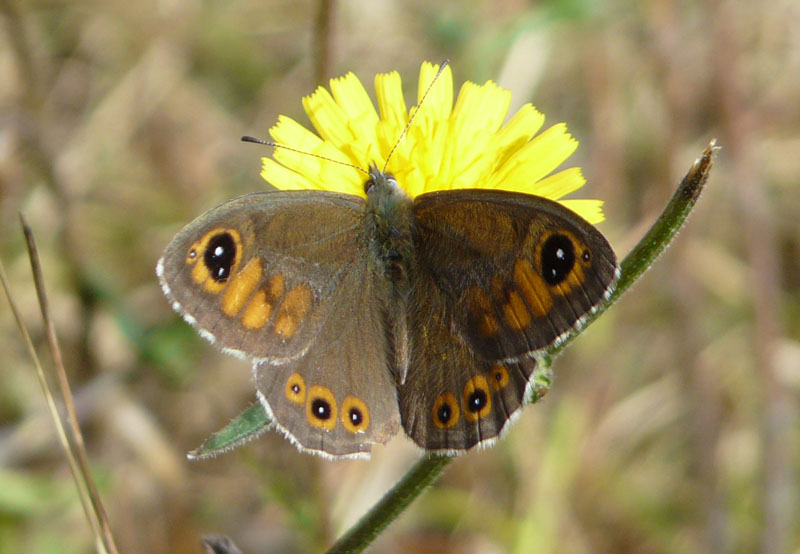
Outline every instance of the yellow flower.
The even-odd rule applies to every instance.
[[[482,86],[468,81],[463,85],[454,106],[452,74],[448,65],[429,89],[440,67],[426,62],[421,66],[418,90],[418,102],[427,94],[405,135],[401,138],[409,118],[398,73],[378,74],[374,80],[379,113],[358,78],[352,73],[330,81],[330,92],[322,87],[303,99],[304,108],[319,136],[289,118],[281,115],[270,133],[275,142],[295,149],[275,148],[273,158],[263,158],[262,177],[278,189],[320,189],[364,196],[364,174],[356,168],[332,160],[366,169],[372,164],[382,169],[391,151],[386,171],[394,175],[400,186],[412,197],[431,191],[470,188],[496,189],[534,194],[558,201],[594,224],[604,219],[600,200],[560,200],[566,195],[583,186],[585,180],[579,168],[570,168],[551,174],[577,149],[577,141],[569,135],[563,123],[555,124],[536,136],[544,122],[544,116],[528,103],[504,124],[512,94],[489,80]]]

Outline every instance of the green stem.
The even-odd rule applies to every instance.
[[[621,274],[615,291],[593,315],[588,324],[617,301],[643,274],[668,246],[686,220],[697,201],[707,181],[713,162],[713,155],[717,148],[713,139],[701,156],[697,159],[682,181],[661,215],[651,228],[620,264]],[[361,552],[393,521],[401,514],[408,505],[438,477],[451,458],[443,456],[425,456],[417,462],[395,486],[355,525],[342,536],[330,549],[328,553]],[[578,335],[577,331],[558,347],[548,352],[549,357],[559,352]]]
[[[713,162],[713,155],[719,149],[714,138],[685,176],[660,216],[651,228],[623,260],[621,264],[621,275],[614,293],[597,314],[602,312],[615,302],[623,293],[629,289],[667,248],[685,222],[696,203],[707,181]]]
[[[333,554],[361,552],[393,521],[402,513],[409,504],[435,480],[452,458],[447,456],[433,455],[427,455],[418,461],[394,487],[354,526],[343,535],[329,550],[327,554]]]

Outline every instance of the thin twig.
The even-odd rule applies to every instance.
[[[330,74],[330,63],[332,46],[331,41],[333,22],[332,22],[335,6],[334,0],[319,0],[319,9],[315,24],[315,31],[311,34],[313,35],[314,65],[314,77],[317,85],[324,85]]]
[[[102,551],[111,554],[117,553],[107,516],[90,471],[86,451],[62,357],[50,312],[38,253],[32,231],[21,213],[20,220],[27,244],[35,286],[38,298],[61,395],[66,409],[69,432],[59,431],[65,434],[67,452],[74,478],[79,485],[82,481],[86,488],[91,507],[83,506],[103,547]],[[61,419],[56,411],[54,416],[59,428]],[[54,402],[48,389],[45,396]],[[28,342],[27,331],[22,331]],[[46,379],[42,384],[48,388]],[[21,325],[21,319],[17,323]],[[41,367],[37,364],[37,370]]]

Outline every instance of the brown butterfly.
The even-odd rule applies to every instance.
[[[364,186],[367,198],[325,191],[273,191],[245,195],[208,211],[177,234],[158,263],[157,271],[163,290],[177,312],[222,350],[252,360],[258,397],[276,427],[301,449],[331,457],[366,456],[374,443],[385,443],[402,427],[415,443],[427,451],[453,454],[494,442],[516,417],[533,390],[532,376],[545,351],[584,323],[588,315],[612,292],[619,272],[613,250],[600,232],[572,211],[546,198],[511,192],[471,189],[432,192],[409,198],[391,175],[372,167]]]

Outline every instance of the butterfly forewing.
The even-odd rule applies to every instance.
[[[612,290],[617,274],[616,257],[606,239],[592,226],[577,215],[556,202],[530,195],[482,190],[434,193],[420,196],[415,203],[417,232],[415,249],[420,273],[426,272],[459,308],[455,322],[479,354],[488,359],[513,359],[526,353],[542,350],[556,343],[570,330],[584,321],[587,315]]]
[[[171,242],[159,263],[159,274],[164,291],[176,309],[207,338],[226,350],[251,359],[265,359],[278,362],[303,355],[326,317],[332,317],[326,307],[331,295],[350,266],[361,262],[353,245],[362,232],[359,215],[363,207],[344,195],[306,194],[302,191],[288,192],[268,192],[243,196],[207,212],[183,229]],[[299,220],[313,220],[315,225],[296,225]]]

